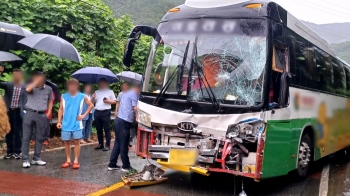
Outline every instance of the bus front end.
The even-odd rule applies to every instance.
[[[239,114],[221,115],[209,114],[211,115],[194,114],[171,111],[148,104],[140,100],[138,117],[139,125],[138,130],[137,155],[147,158],[152,158],[165,167],[185,172],[193,171],[204,175],[208,175],[212,172],[221,172],[253,178],[259,181],[261,174],[266,125],[262,112]]]
[[[136,151],[139,156],[156,160],[160,164],[168,168],[185,172],[193,171],[205,175],[215,172],[227,173],[252,178],[258,181],[262,178],[262,167],[264,155],[264,148],[267,125],[266,109],[269,105],[269,86],[268,74],[272,68],[266,64],[271,64],[269,39],[270,20],[267,16],[269,11],[268,4],[253,3],[248,4],[244,1],[222,1],[228,5],[215,7],[199,8],[192,7],[192,1],[187,1],[184,5],[170,10],[163,18],[157,29],[144,26],[137,26],[131,32],[124,57],[124,65],[131,65],[132,51],[136,41],[141,34],[153,36],[150,52],[144,71],[142,92],[138,104],[138,127]]]

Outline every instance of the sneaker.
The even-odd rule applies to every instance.
[[[29,161],[24,161],[23,164],[23,168],[30,168],[30,164]]]
[[[120,169],[120,166],[116,165],[112,166],[108,166],[108,169],[109,171],[118,170]]]
[[[47,163],[41,160],[32,160],[31,163],[33,165],[45,166],[46,164]]]
[[[127,172],[135,172],[135,170],[137,174],[137,170],[133,168],[130,166],[126,168],[122,168],[122,171]]]
[[[21,159],[21,158],[20,154],[15,153],[14,155],[13,155],[15,159]]]
[[[3,159],[7,159],[14,158],[14,154],[13,153],[9,153],[3,157],[5,158]]]

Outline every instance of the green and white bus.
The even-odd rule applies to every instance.
[[[136,26],[131,32],[125,49],[124,62],[125,66],[131,66],[133,49],[142,34],[153,37],[148,59],[145,63],[143,78],[143,86],[138,105],[138,127],[137,152],[139,156],[151,158],[166,167],[185,172],[193,171],[205,175],[215,172],[227,173],[252,178],[257,181],[294,172],[301,177],[307,174],[310,163],[350,145],[350,126],[347,126],[347,118],[350,114],[350,67],[336,56],[331,46],[320,36],[276,3],[264,0],[187,0],[184,4],[169,10],[165,15],[157,28],[145,26]]]

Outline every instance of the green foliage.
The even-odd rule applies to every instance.
[[[135,24],[140,25],[146,25],[157,26],[164,14],[170,9],[179,5],[183,4],[186,0],[103,0],[111,9],[116,17],[119,17],[123,15],[127,15],[131,16]]]
[[[122,63],[124,48],[131,29],[134,25],[129,16],[121,16],[117,20],[107,5],[101,0],[3,0],[4,2],[0,4],[0,21],[17,24],[32,31],[34,33],[45,33],[59,36],[73,44],[78,49],[84,63],[78,64],[69,60],[62,59],[40,51],[11,51],[24,59],[22,66],[24,70],[29,72],[37,70],[42,70],[46,72],[49,80],[55,83],[63,90],[65,82],[70,76],[73,73],[79,69],[88,66],[95,66],[108,68],[116,73],[126,70]],[[134,58],[135,62],[130,70],[141,73],[148,54],[148,50],[151,38],[142,37],[135,48]],[[7,73],[12,69],[6,69]],[[117,88],[118,84],[112,87]]]
[[[109,68],[115,73],[123,71],[122,61],[124,46],[130,31],[134,25],[129,16],[123,16],[116,20],[111,10],[100,0],[19,0],[15,1],[9,0],[5,0],[5,3],[0,4],[0,9],[3,10],[0,14],[0,21],[18,24],[29,29],[35,33],[46,33],[60,36],[73,44],[79,51],[83,60],[83,64],[78,64],[71,61],[58,58],[40,51],[16,51],[15,53],[27,61],[23,64],[23,68],[29,71],[40,70],[46,71],[50,79],[54,82],[62,85],[74,71],[86,66],[96,66]],[[141,71],[147,54],[148,43],[149,39],[144,38],[139,41],[140,48],[137,47],[135,55],[138,59],[132,69],[139,72]]]

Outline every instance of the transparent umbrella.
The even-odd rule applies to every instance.
[[[120,81],[121,80],[126,81],[126,82],[134,84],[141,84],[142,80],[142,75],[138,74],[134,72],[128,71],[124,71],[120,73],[119,73],[116,75]]]

